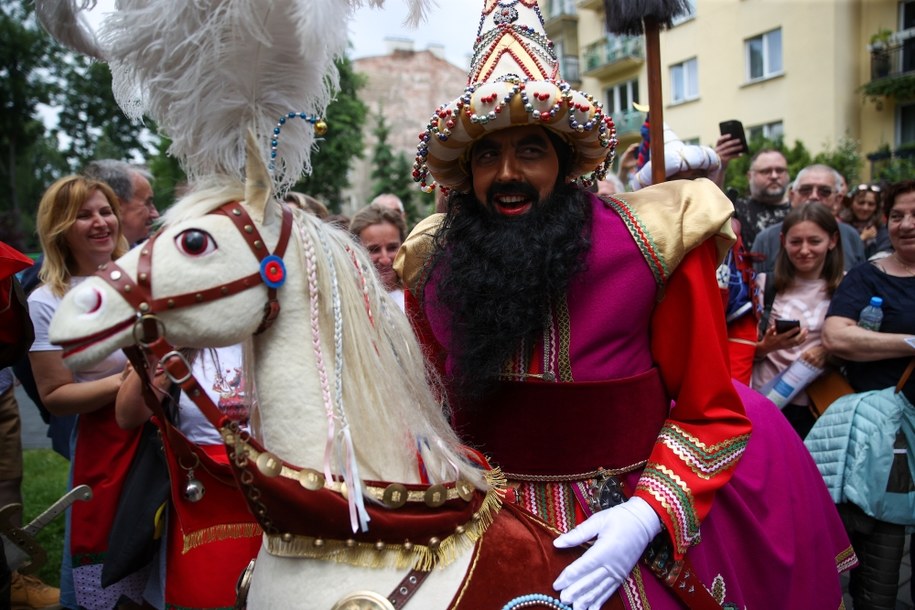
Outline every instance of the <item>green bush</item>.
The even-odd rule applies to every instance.
[[[750,159],[761,149],[772,149],[780,151],[786,158],[791,179],[793,180],[801,169],[814,163],[821,163],[834,168],[845,177],[849,185],[856,183],[861,173],[862,158],[858,151],[859,143],[848,137],[842,137],[834,148],[828,145],[814,157],[802,142],[796,140],[792,148],[788,148],[781,139],[773,140],[762,138],[754,138],[749,144],[750,152],[730,162],[726,171],[725,187],[735,188],[742,197],[749,194],[747,174],[750,164]]]
[[[23,451],[24,469],[22,492],[24,505],[24,524],[28,523],[62,496],[67,490],[69,462],[50,449],[32,449]],[[40,569],[37,576],[50,586],[59,586],[60,566],[63,550],[65,516],[62,514],[37,533],[37,539],[47,554],[47,561]]]

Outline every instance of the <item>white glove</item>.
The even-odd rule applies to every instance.
[[[561,592],[560,598],[562,602],[573,605],[574,610],[598,610],[628,576],[650,543],[662,529],[662,524],[653,508],[641,498],[635,497],[614,507],[595,513],[577,527],[553,540],[556,548],[568,548],[580,545],[593,538],[598,537],[592,547],[564,570],[553,584],[554,589]]]

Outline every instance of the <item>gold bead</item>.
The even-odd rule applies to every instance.
[[[325,543],[323,539],[321,538],[315,538],[313,542],[313,546],[319,548],[323,547]]]
[[[318,120],[314,126],[315,135],[320,137],[323,136],[327,133],[328,127],[326,121],[322,120]]]
[[[383,494],[383,502],[388,508],[395,509],[402,507],[407,502],[408,492],[405,486],[399,483],[391,483],[385,490]]]
[[[347,548],[351,548],[355,547],[356,543],[357,542],[353,539],[348,539],[345,541],[345,545]]]
[[[463,535],[466,531],[465,527],[461,525],[460,525],[456,527],[455,532],[455,533],[459,535]]]
[[[427,489],[424,495],[425,504],[431,508],[436,508],[444,504],[447,499],[447,492],[443,485],[439,484],[434,484]]]
[[[287,532],[282,534],[282,540],[287,543],[292,541],[293,537],[292,533]]]
[[[432,550],[438,549],[441,543],[440,539],[436,537],[431,537],[428,543],[428,545]]]
[[[375,549],[378,551],[382,551],[384,550],[386,545],[383,541],[380,540],[375,543]]]
[[[282,470],[282,464],[276,456],[269,452],[263,452],[256,458],[256,465],[258,469],[264,476],[272,478],[278,476]]]

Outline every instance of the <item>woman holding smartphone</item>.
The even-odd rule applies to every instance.
[[[757,279],[760,292],[774,294],[768,315],[761,326],[751,387],[758,390],[800,358],[817,369],[825,366],[827,353],[821,341],[821,332],[831,298],[843,277],[843,258],[837,221],[829,209],[817,202],[791,210],[782,223],[781,243],[773,275],[760,274]],[[809,407],[809,398],[801,391],[781,410],[801,437],[805,437],[816,419]]]

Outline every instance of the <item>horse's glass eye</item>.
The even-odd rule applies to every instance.
[[[175,239],[178,246],[181,251],[191,256],[202,256],[207,255],[215,251],[217,247],[215,240],[207,232],[197,229],[188,229],[178,234]]]

